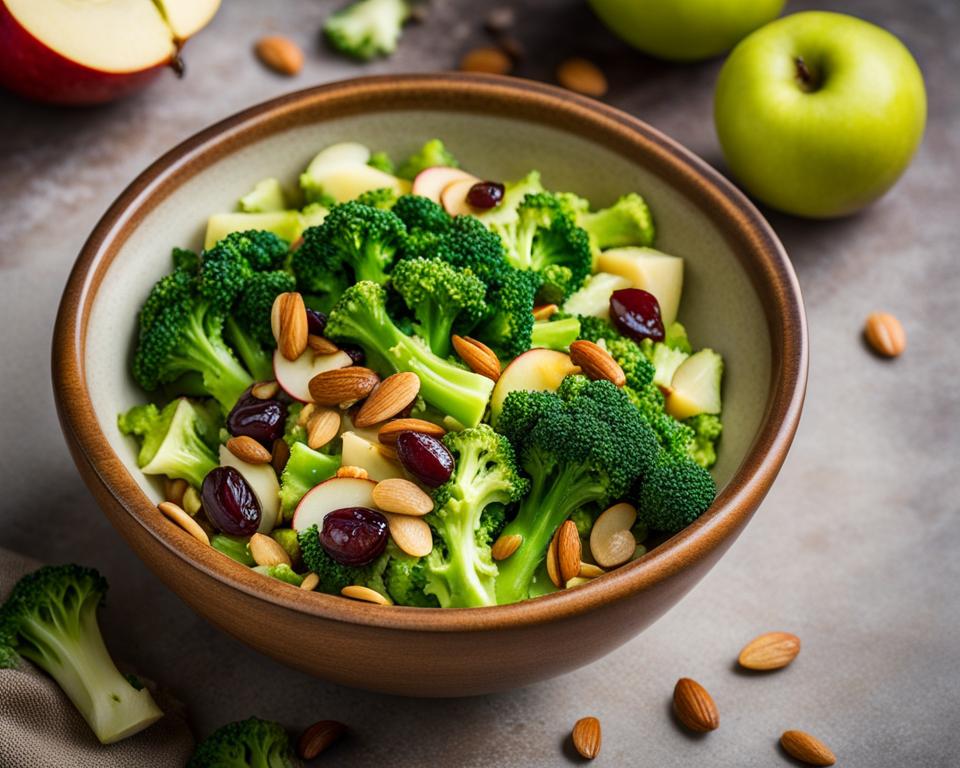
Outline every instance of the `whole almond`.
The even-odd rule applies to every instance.
[[[555,533],[549,544],[546,557],[546,566],[547,574],[554,586],[562,588],[564,583],[560,580],[559,565],[557,554],[557,534]]]
[[[170,502],[162,502],[157,506],[160,512],[186,532],[202,543],[210,545],[209,536],[195,519],[190,516],[179,506]]]
[[[674,690],[673,701],[674,712],[679,720],[685,727],[694,732],[703,733],[715,730],[719,727],[719,715],[716,705],[708,692],[697,682],[689,678],[681,678],[677,683]]]
[[[791,663],[800,652],[800,641],[798,637],[792,634],[784,632],[769,632],[756,637],[745,646],[739,654],[738,661],[742,667],[753,670],[763,671],[780,669]]]
[[[570,358],[573,363],[581,368],[584,375],[593,380],[605,380],[610,381],[618,387],[623,387],[625,383],[625,374],[620,366],[605,349],[593,342],[585,340],[577,340],[570,344]]]
[[[309,448],[317,450],[328,443],[337,436],[341,425],[341,416],[339,411],[331,408],[321,407],[314,411],[307,423],[307,443]]]
[[[378,452],[387,459],[394,462],[399,462],[399,459],[395,444],[386,444],[378,442],[376,445]]]
[[[307,349],[308,327],[306,309],[302,296],[296,292],[280,293],[274,301],[271,313],[271,323],[274,335],[280,352],[288,360],[295,360]]]
[[[433,511],[434,505],[433,499],[418,486],[411,481],[401,478],[391,478],[378,482],[372,492],[373,501],[380,510],[401,515],[407,515],[421,517]]]
[[[416,373],[409,372],[400,372],[392,375],[383,380],[369,395],[353,419],[353,424],[357,427],[363,428],[382,422],[399,414],[416,399],[420,389],[420,380]]]
[[[261,444],[249,436],[242,435],[232,437],[227,440],[226,447],[234,456],[242,461],[252,464],[266,464],[271,462],[271,453]]]
[[[308,727],[299,737],[297,745],[297,753],[300,758],[306,760],[312,760],[336,742],[346,731],[346,726],[338,721],[324,720],[315,723]]]
[[[864,329],[864,336],[874,351],[881,356],[890,357],[896,357],[903,353],[906,347],[906,335],[902,325],[896,317],[888,313],[875,312],[868,315]]]
[[[335,406],[368,397],[380,380],[376,373],[368,368],[357,366],[351,366],[322,372],[313,377],[308,384],[311,397],[317,405]]]
[[[308,346],[314,354],[320,355],[324,355],[336,353],[339,349],[336,344],[322,336],[312,334],[308,334]]]
[[[428,524],[421,517],[383,512],[388,522],[390,534],[396,544],[403,552],[414,557],[424,557],[432,551],[433,547],[432,533]]]
[[[511,556],[519,547],[522,543],[523,537],[517,534],[500,535],[491,548],[491,555],[494,560],[499,561],[503,560]]]
[[[580,537],[574,521],[566,520],[559,528],[557,534],[557,557],[560,580],[565,583],[578,576],[580,571],[582,551]]]
[[[275,72],[289,76],[296,75],[302,68],[304,60],[304,54],[298,45],[287,37],[273,35],[261,38],[257,43],[255,49],[257,55],[261,62]]]
[[[571,736],[574,747],[581,756],[586,759],[594,759],[598,755],[601,745],[601,729],[599,720],[595,717],[583,717],[575,723]]]
[[[600,69],[593,63],[583,58],[572,58],[566,60],[559,65],[556,74],[559,83],[570,90],[597,98],[601,97],[608,91],[608,85],[606,77]]]
[[[500,49],[492,47],[478,47],[467,52],[460,60],[459,69],[468,72],[475,72],[504,75],[509,73],[512,68],[512,63],[509,57]]]
[[[836,758],[833,752],[820,740],[808,733],[796,730],[788,730],[781,735],[780,743],[785,752],[795,759],[812,766],[833,766],[836,762]]]
[[[555,314],[558,310],[558,306],[555,304],[547,304],[533,307],[533,316],[535,321],[543,321],[547,320]]]
[[[481,342],[470,337],[462,337],[455,334],[452,338],[452,344],[457,354],[470,369],[474,372],[487,377],[494,381],[498,380],[501,372],[501,368],[499,360],[495,353],[487,346]]]
[[[269,536],[259,533],[254,533],[249,540],[249,546],[250,554],[258,566],[273,566],[282,564],[293,565],[289,555],[279,543]]]
[[[381,426],[378,432],[379,442],[388,445],[395,445],[399,434],[406,431],[419,432],[440,439],[446,434],[446,430],[441,426],[425,420],[413,418],[399,418],[388,421]]]

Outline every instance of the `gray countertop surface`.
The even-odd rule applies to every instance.
[[[960,305],[960,79],[960,7],[955,0],[834,0],[824,5],[880,23],[902,38],[925,69],[930,105],[926,139],[913,165],[892,192],[861,215],[840,221],[812,222],[769,214],[795,263],[806,301],[812,345],[809,390],[801,427],[780,478],[745,533],[703,583],[653,627],[606,658],[567,676],[511,693],[450,701],[413,700],[346,689],[306,677],[250,650],[198,618],[135,558],[108,524],[79,479],[60,435],[49,384],[49,346],[59,296],[76,253],[99,216],[129,181],[162,152],[217,119],[288,90],[362,74],[451,69],[465,50],[484,39],[481,22],[486,4],[436,0],[426,24],[410,27],[395,57],[363,67],[336,58],[317,45],[317,29],[332,6],[327,0],[227,1],[210,28],[186,47],[188,74],[182,82],[165,74],[150,89],[118,105],[63,111],[0,95],[0,296],[4,322],[0,343],[0,477],[3,485],[0,545],[51,562],[79,559],[98,565],[113,584],[103,624],[116,655],[168,687],[188,705],[198,736],[227,721],[258,713],[299,729],[316,719],[335,718],[352,725],[353,735],[324,758],[324,765],[558,766],[573,761],[562,744],[576,718],[595,713],[605,729],[600,765],[699,766],[771,766],[792,764],[775,746],[784,728],[806,729],[824,738],[846,766],[957,766],[960,762]],[[724,169],[710,119],[712,90],[719,62],[674,67],[645,58],[613,39],[577,0],[518,1],[516,33],[529,51],[517,74],[547,80],[564,56],[584,54],[605,68],[612,85],[607,101],[648,121]],[[748,676],[734,671],[735,654],[749,638],[772,628],[798,633],[804,648],[795,665],[773,676]],[[707,738],[690,738],[668,717],[671,688],[679,676],[694,676],[714,694],[723,725]],[[291,35],[307,50],[307,67],[290,80],[263,71],[249,52],[255,39],[271,30]],[[880,308],[900,316],[910,337],[908,353],[892,363],[867,352],[859,334],[866,313]],[[790,12],[814,5],[791,1]]]

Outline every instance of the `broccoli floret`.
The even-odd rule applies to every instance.
[[[580,316],[580,338],[603,345],[624,371],[628,387],[637,391],[641,390],[653,380],[655,372],[654,366],[648,359],[642,346],[622,335],[605,319],[589,316]]]
[[[593,212],[581,208],[575,218],[576,224],[587,232],[594,247],[599,250],[625,246],[651,246],[654,240],[654,227],[649,208],[641,196],[633,193],[622,196],[613,206]]]
[[[266,576],[291,585],[299,588],[303,581],[303,577],[296,573],[291,566],[285,563],[281,563],[276,565],[266,566],[255,566],[252,570]]]
[[[370,564],[362,567],[355,567],[343,565],[335,561],[324,549],[320,542],[318,525],[314,525],[298,533],[298,537],[304,566],[319,577],[318,589],[326,593],[339,595],[344,587],[352,585],[360,585],[367,586],[387,596],[387,588],[383,578],[391,555],[386,552]]]
[[[187,768],[299,768],[302,764],[296,756],[289,735],[280,724],[252,717],[246,720],[230,723],[218,729],[200,743],[187,764]]]
[[[531,347],[538,347],[566,351],[572,342],[578,339],[580,334],[580,320],[575,317],[562,317],[557,319],[535,322],[532,329],[531,338]]]
[[[589,537],[595,521],[599,514],[599,508],[595,507],[581,507],[573,512],[569,518],[575,523],[579,536],[585,539]]]
[[[368,165],[390,175],[395,175],[395,165],[387,152],[383,151],[379,151],[372,154],[367,162]]]
[[[557,528],[578,508],[592,504],[603,505],[621,498],[655,463],[659,449],[655,435],[624,393],[609,381],[589,381],[581,376],[567,376],[557,393],[520,391],[510,392],[505,401],[496,427],[514,444],[521,466],[531,479],[531,490],[520,502],[517,515],[503,530],[504,535],[519,534],[523,543],[510,557],[500,563],[496,585],[497,603],[512,603],[526,598],[536,571]]]
[[[701,466],[708,469],[714,465],[717,459],[716,444],[722,434],[722,423],[719,415],[713,414],[700,414],[686,419],[683,423],[694,431],[693,439],[690,445],[689,454],[692,459]]]
[[[51,675],[87,722],[101,743],[114,743],[146,728],[163,715],[146,689],[134,687],[117,669],[104,643],[97,620],[97,610],[107,592],[107,581],[95,570],[71,564],[44,567],[25,576],[18,581],[0,611],[0,668],[14,668],[21,656]]]
[[[436,595],[442,607],[472,607],[496,604],[495,583],[497,568],[490,555],[491,533],[498,526],[483,520],[485,510],[491,505],[503,505],[519,500],[526,491],[527,482],[519,476],[514,453],[509,441],[486,424],[475,428],[448,433],[442,441],[456,459],[454,475],[434,492],[435,509],[425,518],[438,535],[433,550],[427,557],[427,593]]]
[[[297,532],[290,528],[276,528],[269,534],[284,550],[290,558],[293,567],[298,568],[301,562],[301,553],[298,539]]]
[[[388,561],[383,577],[388,594],[395,604],[414,607],[440,607],[436,595],[424,593],[427,583],[426,558],[413,557],[402,552],[394,543],[390,542],[387,547]]]
[[[398,198],[392,210],[404,223],[410,233],[420,230],[437,235],[441,235],[449,229],[453,220],[439,204],[424,196],[409,194]]]
[[[203,253],[199,279],[199,289],[202,296],[225,310],[231,307],[235,299],[241,295],[254,273],[281,269],[286,261],[289,245],[287,241],[268,231],[249,230],[240,232],[233,232],[217,242],[215,246]]]
[[[256,565],[249,548],[249,539],[245,537],[234,536],[221,533],[215,533],[210,539],[211,546],[218,551],[234,560],[244,566],[251,567]]]
[[[330,313],[326,328],[326,336],[337,341],[353,341],[361,346],[371,364],[379,367],[384,374],[403,371],[416,372],[421,382],[420,394],[427,403],[466,426],[476,426],[482,419],[494,384],[490,379],[462,368],[433,354],[419,339],[405,335],[394,323],[386,311],[386,292],[383,286],[368,281],[358,283],[347,290]]]
[[[716,484],[709,472],[690,458],[678,458],[664,453],[640,484],[637,496],[638,518],[651,528],[669,533],[675,533],[690,524],[709,508],[716,494]]]
[[[304,442],[295,442],[290,448],[290,455],[281,475],[280,488],[281,516],[285,520],[290,519],[300,500],[311,488],[334,476],[340,464],[340,456],[332,456],[313,450]]]
[[[448,357],[451,349],[451,334],[454,328],[470,330],[485,312],[486,285],[469,270],[458,270],[446,262],[435,259],[404,259],[398,263],[391,276],[391,284],[417,319],[413,329],[428,345],[435,354],[441,357]]]
[[[320,226],[307,229],[303,235],[303,244],[294,252],[291,265],[299,285],[310,292],[329,292],[343,286],[345,268],[357,282],[367,280],[384,283],[393,264],[397,252],[406,237],[406,229],[402,221],[393,213],[353,201],[335,207]]]
[[[396,192],[390,188],[379,188],[362,193],[354,201],[358,203],[383,210],[391,210],[398,198]]]
[[[307,443],[307,434],[305,425],[301,425],[299,422],[304,405],[300,403],[293,403],[288,406],[285,428],[284,439],[291,448],[297,442]]]
[[[207,473],[219,464],[213,448],[218,444],[219,421],[208,409],[183,397],[171,402],[160,411],[154,404],[135,406],[118,417],[118,427],[123,434],[138,437],[140,444],[137,463],[145,474],[165,476],[184,480],[199,489]]]
[[[250,213],[260,213],[284,211],[287,207],[284,193],[278,178],[266,178],[256,183],[250,192],[240,198],[238,205],[240,211]]]
[[[398,168],[396,174],[400,178],[412,180],[422,171],[428,168],[440,166],[458,168],[459,164],[455,157],[448,151],[440,139],[431,139],[424,144],[422,148],[405,160]]]
[[[510,358],[517,356],[530,349],[534,322],[532,313],[540,281],[537,273],[510,269],[500,284],[488,292],[486,314],[470,334],[495,350],[499,356]]]
[[[331,47],[342,54],[365,62],[377,56],[392,54],[402,33],[402,26],[410,14],[410,9],[405,0],[358,0],[328,17],[323,27],[324,34]]]
[[[290,273],[282,270],[273,270],[255,274],[249,279],[237,301],[232,316],[238,325],[248,336],[268,348],[273,349],[276,345],[271,326],[271,309],[276,298],[279,294],[296,290],[296,281]]]

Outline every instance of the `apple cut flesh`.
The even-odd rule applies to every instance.
[[[297,211],[272,211],[274,212],[252,213],[236,212],[213,214],[208,219],[204,242],[204,248],[209,249],[230,233],[252,230],[263,230],[271,232],[289,242],[293,242],[301,235],[305,225],[304,217]]]
[[[481,180],[460,169],[442,166],[435,166],[422,171],[413,179],[412,190],[413,194],[426,197],[441,205],[442,194],[447,187],[455,182],[470,180],[475,183]]]
[[[159,4],[162,8],[166,20],[177,41],[185,41],[209,24],[220,5],[220,0],[159,0]]]
[[[315,179],[318,187],[336,202],[341,203],[353,200],[363,193],[380,189],[390,189],[398,195],[406,194],[412,189],[409,182],[368,165],[347,166],[327,171],[320,177]]]
[[[261,520],[257,530],[261,533],[268,533],[273,530],[279,520],[280,510],[280,488],[276,473],[271,464],[254,464],[246,462],[238,458],[224,446],[220,446],[219,459],[221,465],[234,468],[241,474],[251,488],[261,507]]]
[[[477,210],[467,202],[467,196],[470,190],[478,181],[471,178],[455,181],[445,187],[441,194],[441,204],[447,213],[451,216],[476,214]]]
[[[721,383],[723,368],[722,357],[711,349],[703,349],[684,360],[676,370],[671,381],[671,391],[666,400],[666,411],[676,419],[681,420],[701,414],[716,414],[721,412]]]
[[[530,391],[556,391],[565,377],[578,370],[566,353],[548,349],[536,348],[528,351],[518,356],[504,369],[493,390],[490,402],[491,416],[494,421],[498,418],[505,399],[510,392],[519,390]]]
[[[608,320],[609,312],[610,296],[614,291],[631,287],[631,280],[621,275],[604,272],[598,272],[590,277],[586,283],[569,297],[564,304],[563,311],[568,314],[598,317]]]
[[[683,287],[683,259],[647,247],[623,247],[602,252],[599,256],[597,266],[600,271],[613,273],[628,278],[632,287],[642,289],[654,295],[658,300],[664,325],[668,326],[676,321]]]
[[[274,374],[278,384],[289,396],[301,402],[312,402],[308,383],[315,376],[326,371],[348,367],[353,364],[352,359],[342,350],[326,355],[314,355],[309,349],[294,360],[289,360],[282,355],[278,349],[273,352],[273,362]]]
[[[365,469],[372,480],[379,481],[394,478],[406,478],[403,470],[399,464],[386,458],[375,443],[352,431],[346,431],[341,434],[342,443],[341,466],[355,466]]]
[[[292,518],[291,527],[298,532],[304,531],[315,525],[322,527],[325,516],[335,510],[354,507],[376,508],[373,502],[373,492],[376,482],[367,479],[345,478],[332,478],[321,483],[306,493],[299,502]]]
[[[346,167],[365,166],[371,157],[371,151],[364,145],[354,142],[342,142],[328,146],[322,150],[311,160],[304,174],[312,180],[318,181],[328,172]]]

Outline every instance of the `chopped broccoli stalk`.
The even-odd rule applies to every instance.
[[[251,567],[256,565],[249,548],[249,539],[245,537],[234,536],[221,533],[215,533],[210,540],[211,546],[218,551],[234,560],[244,566]]]
[[[303,581],[303,577],[297,574],[290,566],[285,563],[269,566],[255,566],[252,570],[269,577],[297,587],[301,585]]]
[[[118,427],[123,434],[137,437],[140,442],[138,465],[145,474],[166,476],[185,480],[196,488],[200,487],[206,474],[219,464],[212,446],[217,444],[219,425],[217,418],[208,409],[185,398],[180,398],[171,402],[160,411],[152,404],[136,406],[118,417]]]
[[[655,231],[652,218],[649,208],[641,196],[634,192],[621,197],[613,206],[594,212],[580,211],[576,218],[577,225],[586,231],[595,247],[600,250],[625,246],[649,246],[653,243]]]
[[[198,745],[186,768],[298,768],[302,765],[296,756],[289,736],[280,724],[255,718],[250,718],[244,721],[233,722],[219,728]]]
[[[490,547],[497,528],[498,516],[488,517],[485,511],[492,505],[504,505],[519,500],[525,492],[528,483],[519,476],[513,450],[508,440],[486,425],[447,434],[442,441],[456,459],[454,475],[434,492],[435,510],[425,518],[438,535],[433,551],[427,556],[427,593],[436,595],[442,607],[474,607],[496,604],[495,581],[497,567],[491,556]]]
[[[313,450],[304,442],[295,442],[290,448],[290,455],[281,475],[280,490],[281,512],[284,520],[290,519],[300,500],[311,488],[334,476],[340,464],[339,456],[332,456]]]
[[[482,419],[494,384],[490,379],[462,368],[434,354],[418,339],[406,335],[393,323],[386,310],[386,290],[374,282],[359,282],[347,290],[330,313],[326,328],[326,335],[333,340],[354,342],[361,346],[370,361],[380,366],[382,374],[403,371],[417,373],[421,383],[420,394],[427,403],[452,417],[465,426],[476,426]]]
[[[323,28],[326,39],[332,48],[345,55],[365,62],[379,55],[389,55],[395,51],[404,23],[411,13],[406,0],[357,0],[328,17]]]
[[[390,175],[395,175],[395,165],[389,155],[384,151],[379,151],[372,154],[367,163],[370,166]]]
[[[301,553],[298,539],[297,532],[290,528],[278,528],[271,531],[270,535],[284,550],[289,556],[294,567],[298,567],[301,560]]]
[[[447,149],[440,139],[431,139],[424,144],[422,148],[408,158],[398,167],[396,175],[403,179],[412,180],[422,171],[428,168],[440,166],[458,168],[459,164],[457,160]]]
[[[709,508],[716,494],[716,484],[709,472],[690,458],[677,458],[664,453],[642,480],[637,498],[638,518],[651,528],[669,533],[675,533],[693,522]]]
[[[284,194],[280,182],[275,178],[267,178],[258,182],[253,189],[239,200],[239,211],[250,213],[262,213],[284,211],[287,207]]]
[[[701,466],[708,469],[714,465],[717,459],[716,444],[722,433],[722,423],[719,415],[713,414],[701,414],[685,419],[684,424],[692,429],[694,434],[689,450],[689,454],[693,460]]]
[[[566,351],[572,342],[578,339],[580,332],[580,320],[576,317],[563,317],[559,319],[536,322],[533,325],[531,336],[531,347],[540,347],[562,351]]]
[[[0,668],[15,667],[20,657],[27,659],[53,677],[89,725],[100,742],[106,744],[114,743],[147,728],[163,715],[146,689],[136,687],[118,671],[104,643],[97,620],[97,611],[107,591],[107,582],[96,570],[72,565],[42,567],[18,580],[0,611]]]
[[[224,328],[224,337],[253,377],[258,381],[266,381],[274,378],[273,361],[272,355],[268,349],[241,329],[235,318],[232,316],[227,318]]]

